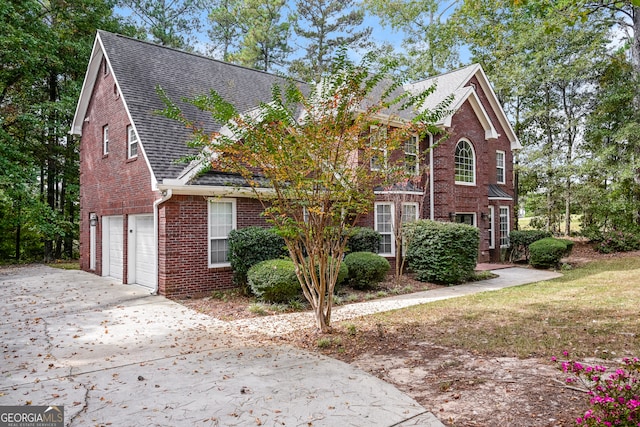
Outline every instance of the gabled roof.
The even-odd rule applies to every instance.
[[[169,48],[99,30],[97,36],[74,119],[71,132],[80,135],[102,58],[106,57],[132,123],[138,133],[139,141],[157,183],[167,179],[177,179],[188,165],[179,162],[185,155],[196,154],[196,150],[185,146],[191,134],[178,122],[155,113],[165,108],[156,91],[157,86],[161,86],[170,99],[180,107],[187,117],[202,125],[209,132],[218,130],[220,126],[212,120],[211,115],[181,101],[184,97],[189,98],[208,93],[213,89],[243,112],[271,99],[273,84],[283,84],[287,81],[279,76],[219,61],[206,57]]]
[[[474,76],[480,84],[505,133],[511,144],[511,149],[520,149],[521,145],[482,68],[479,64],[473,64],[466,67],[410,84],[405,85],[405,89],[416,94],[434,85],[436,86],[435,91],[426,98],[424,108],[434,108],[448,97],[453,94],[453,100],[449,107],[452,113],[444,117],[437,125],[449,127],[454,113],[468,100],[485,130],[486,139],[498,138],[498,134],[495,127],[476,93],[475,89],[469,83]]]

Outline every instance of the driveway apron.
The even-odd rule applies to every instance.
[[[0,405],[63,405],[66,426],[114,425],[119,426],[443,426],[438,420],[416,402],[387,383],[339,361],[285,346],[260,346],[237,334],[230,324],[198,313],[160,296],[152,296],[142,287],[118,284],[114,280],[79,271],[65,271],[43,266],[0,269],[0,332],[3,356],[0,381]]]

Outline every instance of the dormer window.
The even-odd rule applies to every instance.
[[[131,125],[127,126],[128,142],[127,147],[128,145],[128,158],[133,158],[137,157],[138,153],[138,139],[134,129]]]

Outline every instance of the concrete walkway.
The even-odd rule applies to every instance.
[[[409,294],[390,297],[364,302],[334,307],[332,311],[332,322],[348,320],[358,317],[407,307],[482,292],[489,291],[552,279],[563,275],[557,272],[516,267],[512,267],[493,271],[500,277],[487,280]],[[279,336],[298,329],[307,328],[314,323],[313,313],[309,312],[302,313],[291,313],[273,316],[238,320],[228,323],[238,330],[247,334],[259,333],[271,336]]]

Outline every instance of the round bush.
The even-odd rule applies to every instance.
[[[350,252],[368,252],[377,253],[379,248],[380,242],[382,237],[380,233],[371,228],[365,227],[354,227],[351,231],[351,236],[348,242],[348,248]]]
[[[293,261],[286,259],[275,259],[263,261],[251,267],[247,274],[248,282],[252,291],[258,299],[268,302],[281,303],[286,303],[301,295],[301,287],[295,272],[295,267]]]
[[[282,258],[288,255],[284,240],[271,229],[267,229],[255,226],[244,228],[243,229],[233,230],[229,233],[229,260],[234,273],[234,282],[239,285],[247,285],[247,272],[254,265],[265,260]]]
[[[367,289],[375,287],[379,283],[384,280],[390,268],[388,260],[381,256],[370,252],[354,252],[349,254],[345,257],[343,262],[348,268],[348,272],[349,284],[356,289]]]
[[[557,266],[559,264],[560,260],[567,252],[567,246],[566,241],[560,239],[550,238],[545,238],[532,243],[529,247],[530,255],[530,263],[533,267],[540,268],[548,268]]]
[[[409,266],[415,273],[418,280],[447,284],[455,284],[464,282],[472,277],[477,262],[479,239],[479,230],[475,227],[463,224],[425,220],[421,220],[405,225],[409,243],[406,254],[406,259]]]

